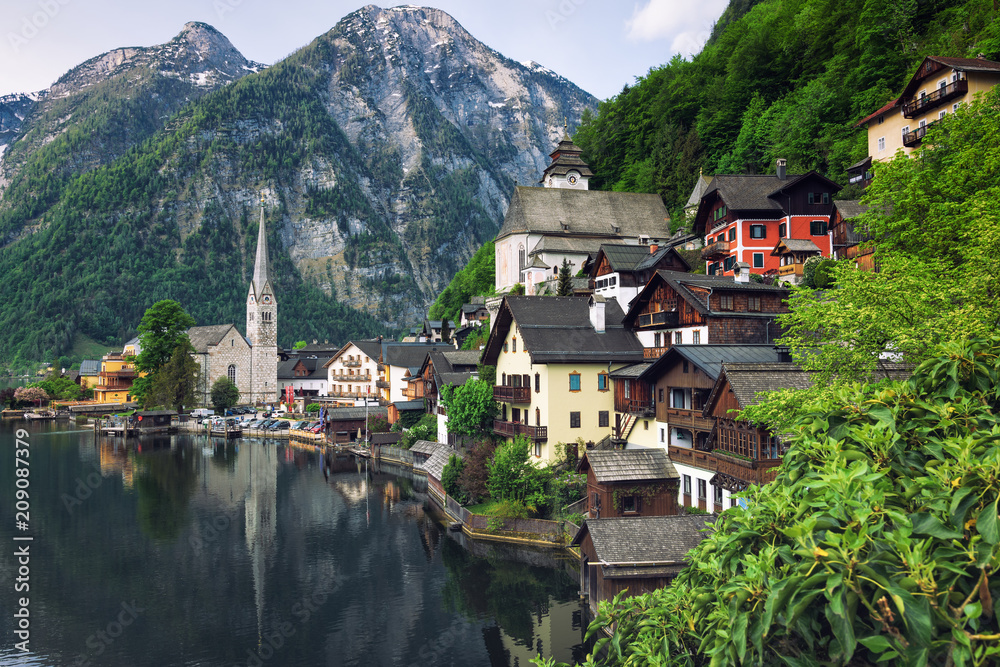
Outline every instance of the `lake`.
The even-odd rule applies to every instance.
[[[315,451],[264,438],[226,441],[184,435],[128,441],[95,438],[93,431],[63,422],[32,424],[6,421],[0,431],[0,591],[0,665],[222,666],[251,665],[526,665],[538,652],[565,662],[584,659],[585,610],[579,599],[575,563],[556,552],[471,541],[436,522],[419,479],[386,465],[376,471],[351,457],[337,458],[329,470]],[[28,528],[18,530],[15,428],[28,432]],[[16,613],[28,614],[29,653],[19,652]],[[27,612],[21,612],[20,597],[28,597]]]

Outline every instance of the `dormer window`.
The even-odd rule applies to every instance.
[[[644,235],[640,235],[638,241],[640,245],[648,245],[649,243],[649,237]]]

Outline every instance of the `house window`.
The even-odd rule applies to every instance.
[[[622,509],[623,513],[638,513],[639,501],[638,496],[632,495],[622,497]]]
[[[609,426],[609,411],[599,411],[599,427],[605,428]]]
[[[877,141],[877,150],[880,152],[884,151],[886,147],[885,138],[886,137],[879,137]]]
[[[909,126],[904,126],[901,131],[902,137],[905,142],[906,135],[909,134],[910,130]]]
[[[581,390],[581,375],[578,373],[571,373],[569,376],[569,390],[573,392],[577,392]]]
[[[516,354],[517,350],[517,341],[516,337],[513,337],[511,343],[511,352]]]
[[[722,506],[723,502],[723,491],[722,487],[718,485],[713,485],[713,496],[714,504]]]
[[[815,220],[810,222],[810,232],[812,236],[821,236],[826,235],[827,231],[827,222],[822,220]]]
[[[664,392],[663,388],[658,388],[658,402],[663,404],[664,400]]]
[[[952,109],[953,113],[955,113],[958,111],[960,104],[961,103],[954,103]]]
[[[824,192],[820,193],[816,193],[810,192],[808,195],[808,204],[829,204],[829,193]]]
[[[763,268],[764,264],[764,253],[753,253],[752,256],[753,268]]]
[[[227,373],[229,381],[236,384],[236,365],[229,365]]]
[[[687,360],[683,360],[683,373],[689,373],[689,363]]]
[[[683,493],[689,496],[691,493],[691,479],[690,475],[683,475],[682,485]]]
[[[735,262],[735,256],[729,256],[724,261],[724,271],[728,271],[732,269]]]
[[[761,302],[759,296],[748,296],[748,311],[756,312],[760,312],[761,308]]]
[[[735,241],[737,236],[737,232],[736,227],[734,227],[729,230],[728,235],[730,241]]]
[[[947,114],[947,110],[941,110],[939,113],[939,119],[943,119],[946,115]]]
[[[707,500],[707,482],[703,479],[698,479],[698,498],[701,500]]]
[[[750,226],[750,239],[766,239],[766,226],[762,224],[755,224]]]
[[[534,445],[534,455],[537,459],[541,457],[541,448],[542,446],[540,442],[535,442]]]
[[[786,238],[787,236],[787,224],[782,222],[779,226],[779,238]]]
[[[540,392],[540,374],[536,373],[534,377],[535,394]]]
[[[665,429],[661,427],[660,430],[660,441],[661,443],[665,442]]]
[[[598,391],[608,391],[609,387],[609,378],[608,374],[604,373],[599,373],[598,378]]]
[[[708,270],[707,271],[708,275],[717,275],[718,265],[717,263],[713,263],[708,266]]]
[[[700,335],[700,331],[694,331],[693,334],[693,344],[697,345],[701,344]]]
[[[683,343],[683,336],[682,332],[675,332],[674,337],[674,344],[678,345]]]
[[[733,310],[733,295],[720,295],[719,306],[720,310]]]
[[[581,413],[577,411],[573,412],[570,412],[570,428],[580,428],[581,424],[580,415]]]
[[[508,343],[505,341],[503,345],[503,349],[504,353],[507,353],[508,351]]]
[[[647,430],[648,432],[649,425],[649,421],[647,420],[643,420],[644,430]]]

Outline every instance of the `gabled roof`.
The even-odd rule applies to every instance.
[[[629,272],[647,270],[651,269],[669,254],[673,254],[688,271],[691,266],[679,255],[673,246],[662,246],[652,253],[650,246],[642,245],[608,244],[602,244],[599,249],[593,265],[598,267],[602,255],[606,257],[613,272]]]
[[[669,215],[659,195],[560,188],[537,188],[516,186],[497,240],[512,234],[528,232],[546,234],[603,236],[610,237],[636,237],[643,235],[662,239],[668,235]],[[563,224],[568,225],[568,230],[563,230]]]
[[[394,402],[393,405],[397,411],[410,411],[423,410],[425,406],[423,399],[416,399],[418,400],[400,401]]]
[[[857,127],[901,105],[903,100],[900,96],[891,100],[877,110],[864,117],[855,123],[854,123],[853,127]]]
[[[590,321],[590,299],[578,297],[554,297],[506,296],[500,307],[496,324],[490,334],[482,357],[486,363],[495,364],[509,329],[515,323],[520,333],[523,347],[529,354],[532,363],[576,363],[638,362],[643,358],[642,346],[635,334],[622,326],[623,313],[615,298],[605,302],[605,333],[597,333]]]
[[[858,217],[869,210],[869,205],[863,204],[857,200],[839,200],[834,202],[834,206],[839,213],[842,219],[847,220]]]
[[[778,187],[772,192],[768,196],[773,199],[809,180],[817,181],[830,188],[835,192],[841,191],[842,187],[830,179],[815,171],[811,170],[805,174],[787,177],[784,181],[778,181]]]
[[[937,78],[941,76],[939,70],[929,73],[925,72],[925,64],[929,61],[963,72],[974,72],[1000,75],[1000,63],[995,62],[980,58],[965,58],[934,56],[927,56],[919,65],[905,87],[901,95],[901,99],[912,97],[927,78],[932,77]]]
[[[712,290],[714,294],[723,291],[734,291],[756,293],[778,293],[787,296],[787,287],[783,285],[768,285],[751,281],[744,283],[736,281],[730,276],[695,274],[658,270],[631,302],[629,310],[623,319],[623,324],[627,327],[633,327],[640,312],[660,282],[665,282],[671,287],[700,314],[724,317],[773,317],[774,313],[763,312],[753,313],[726,311],[711,311],[702,297],[691,291],[690,287],[700,287]]]
[[[100,368],[100,360],[82,360],[79,372],[80,376],[95,376],[99,374]]]
[[[403,434],[398,432],[389,432],[387,433],[372,433],[370,437],[370,442],[374,445],[396,445],[401,439]]]
[[[536,258],[543,252],[552,252],[568,254],[596,254],[602,243],[608,243],[607,239],[584,236],[576,237],[554,236],[545,236],[529,251],[529,256]],[[542,268],[546,266],[543,262],[538,268]],[[622,243],[612,240],[611,243]]]
[[[279,362],[277,376],[283,379],[293,379],[326,378],[326,373],[325,369],[331,358],[326,356],[323,357],[313,356],[307,357],[294,357],[284,362]],[[308,375],[304,376],[296,376],[294,372],[296,367],[300,364],[308,371]]]
[[[367,414],[367,419],[372,420],[381,417],[388,417],[388,412],[386,408],[371,406],[367,408],[363,407],[349,407],[331,408],[326,410],[325,415],[329,415],[332,421],[345,421],[364,420]]]
[[[411,446],[410,451],[415,454],[421,454],[427,456],[429,456],[439,449],[443,448],[447,449],[448,446],[435,441],[423,440],[418,440]]]
[[[414,373],[419,370],[429,352],[453,349],[448,343],[402,343],[391,341],[382,343],[383,362],[388,365],[410,369]]]
[[[578,467],[579,472],[584,472],[588,469],[593,470],[597,482],[602,484],[653,481],[673,479],[679,479],[679,475],[663,449],[651,448],[647,449],[609,450],[590,450],[586,452]]]
[[[643,372],[640,378],[647,382],[654,382],[680,361],[687,360],[710,378],[717,378],[721,372],[723,363],[778,363],[782,354],[771,344],[741,344],[739,345],[674,345]]]
[[[688,552],[708,536],[706,530],[717,518],[712,515],[676,515],[668,516],[587,519],[573,540],[572,546],[579,546],[586,535],[590,535],[599,562],[605,568],[603,576],[636,576],[635,568],[673,567],[670,571],[678,571],[685,563]]]
[[[235,328],[233,324],[222,324],[218,325],[199,326],[190,328],[187,332],[189,338],[194,349],[198,353],[208,353],[208,347],[216,345],[225,337],[229,330]]]
[[[700,174],[694,188],[685,205],[684,209],[697,207],[703,195],[712,181],[712,176]]]
[[[609,375],[612,379],[637,379],[647,370],[652,366],[652,362],[642,362],[640,363],[632,364],[618,369],[611,372]]]
[[[795,253],[810,252],[821,253],[821,251],[812,240],[806,239],[797,239],[785,238],[779,240],[772,251],[771,255],[779,255],[787,253]]]
[[[727,363],[723,366],[705,406],[704,414],[710,414],[718,398],[726,386],[731,389],[741,410],[760,402],[759,393],[787,389],[807,389],[813,386],[811,375],[792,362],[768,363]]]

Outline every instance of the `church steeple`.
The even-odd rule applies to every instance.
[[[568,133],[568,129],[564,124],[564,136],[550,156],[553,162],[545,169],[541,182],[544,187],[550,188],[589,189],[588,181],[593,174],[586,162],[581,158],[582,150],[574,144]]]
[[[258,300],[260,299],[265,286],[269,279],[268,266],[268,254],[264,216],[264,200],[262,195],[261,202],[261,209],[255,265],[253,279],[253,289]]]

